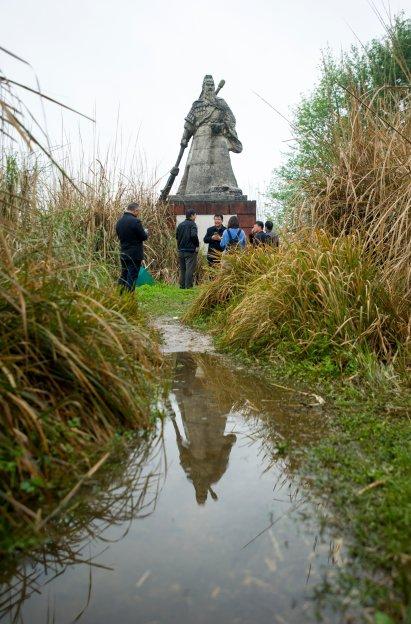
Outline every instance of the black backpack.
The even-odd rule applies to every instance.
[[[262,231],[257,234],[256,236],[255,234],[252,240],[254,246],[267,245],[271,245],[272,243],[272,239],[270,235]]]
[[[240,240],[241,231],[240,227],[237,231],[236,235],[233,237],[231,234],[229,229],[227,228],[228,241],[226,246],[226,250],[233,250],[239,247],[240,245]]]

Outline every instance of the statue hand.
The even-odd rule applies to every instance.
[[[211,125],[211,129],[213,134],[216,135],[221,133],[224,127],[224,124],[222,123],[212,123]]]
[[[183,137],[181,140],[180,145],[183,147],[187,147],[188,143],[187,139]]]
[[[170,172],[173,176],[177,176],[179,172],[179,168],[177,167],[173,167]]]

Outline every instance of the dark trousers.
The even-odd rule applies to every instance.
[[[193,277],[197,262],[197,253],[193,252],[185,252],[179,251],[178,256],[179,254],[180,280],[180,288],[192,288],[193,284]]]
[[[126,290],[131,292],[135,290],[137,280],[142,260],[133,259],[129,256],[125,254],[120,254],[121,268],[121,274],[118,283],[122,290]]]
[[[207,261],[209,266],[212,266],[217,267],[221,262],[222,251],[213,250],[212,251],[212,252],[207,255]]]

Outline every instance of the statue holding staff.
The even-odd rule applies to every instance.
[[[242,192],[237,183],[231,164],[229,152],[241,153],[242,145],[237,136],[235,128],[236,120],[225,100],[217,96],[219,90],[225,84],[222,80],[216,92],[212,75],[205,75],[200,96],[193,104],[185,120],[180,152],[175,166],[171,171],[171,175],[161,195],[161,199],[166,199],[171,188],[173,182],[178,173],[178,167],[185,149],[191,137],[193,138],[183,175],[175,199],[216,199],[223,198],[232,199],[243,198]]]

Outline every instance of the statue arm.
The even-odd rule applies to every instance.
[[[185,119],[184,129],[182,138],[180,144],[181,146],[186,147],[191,137],[194,133],[195,125],[195,117],[193,107]]]
[[[224,126],[223,132],[227,138],[229,142],[229,150],[239,154],[242,150],[242,145],[238,138],[235,127],[236,123],[236,120],[231,110],[223,98],[219,98],[220,104],[222,107],[223,114],[222,115],[222,122]]]
[[[224,119],[225,122],[229,128],[235,131],[236,120],[231,110],[228,106],[229,105],[225,104]]]

